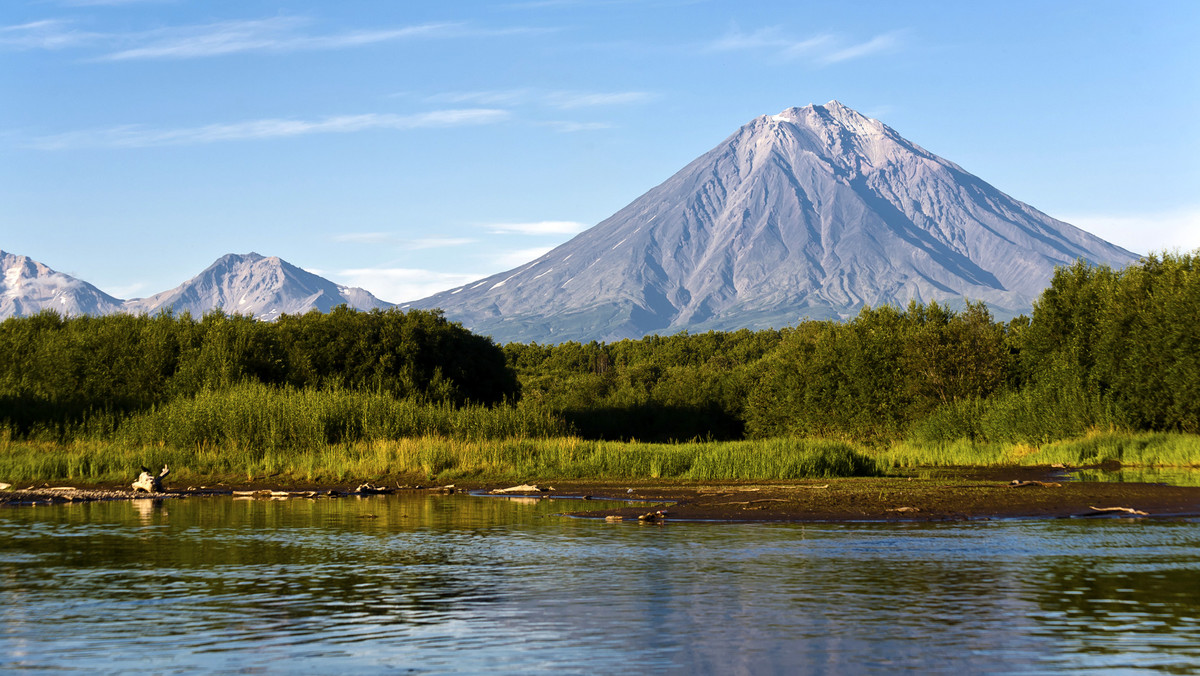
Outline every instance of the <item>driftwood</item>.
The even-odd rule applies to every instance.
[[[545,489],[535,485],[523,484],[517,486],[507,487],[509,488],[495,489],[488,492],[491,494],[525,494],[545,492],[552,489]]]
[[[364,483],[355,489],[354,493],[361,495],[389,494],[394,492],[394,489],[386,487],[378,487],[370,483]]]
[[[135,492],[142,491],[149,493],[159,493],[163,492],[162,481],[169,473],[169,467],[165,464],[160,472],[157,476],[152,475],[150,470],[143,466],[141,473],[136,481],[131,485]]]
[[[901,507],[891,508],[884,510],[887,512],[897,512],[901,513],[918,512],[921,510],[915,507],[907,506],[903,506]]]
[[[1035,481],[1022,481],[1014,479],[1009,485],[1009,487],[1019,488],[1024,487],[1042,487],[1053,488],[1062,487],[1062,483]]]
[[[735,501],[720,503],[716,503],[723,505],[745,505],[768,502],[788,502],[788,499],[778,498],[768,498],[764,499],[760,499],[747,501]]]
[[[1149,516],[1148,512],[1126,507],[1102,507],[1089,506],[1092,512],[1076,515],[1081,517],[1100,516],[1108,514],[1119,514],[1123,513],[1132,515],[1143,516]]]

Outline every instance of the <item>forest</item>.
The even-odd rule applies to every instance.
[[[990,444],[1041,446],[1098,432],[1200,434],[1200,255],[1196,253],[1151,255],[1122,271],[1081,262],[1059,269],[1028,317],[996,322],[984,304],[968,302],[959,310],[935,302],[864,309],[846,322],[805,321],[784,329],[656,336],[608,343],[497,344],[445,319],[439,311],[336,311],[282,317],[271,324],[217,311],[197,319],[188,315],[63,317],[51,312],[0,322],[0,453],[28,441],[57,446],[88,441],[137,450],[160,447],[262,455],[324,448],[328,464],[338,461],[327,449],[342,444],[423,438],[464,440],[572,439],[598,443],[723,443],[786,439],[838,441],[875,454],[906,448],[986,447]]]

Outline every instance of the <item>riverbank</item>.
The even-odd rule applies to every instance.
[[[1126,482],[1073,481],[1062,469],[1043,467],[913,469],[903,475],[764,482],[691,482],[647,480],[618,482],[571,481],[542,484],[539,491],[525,491],[519,496],[550,500],[572,498],[659,501],[666,520],[752,521],[756,522],[923,521],[1100,516],[1200,517],[1200,487]],[[124,486],[28,486],[0,491],[0,505],[47,504],[95,500],[196,498],[231,494],[244,499],[331,499],[373,496],[356,492],[358,484],[300,484],[266,478],[248,482],[217,481],[203,485],[174,487],[162,494],[133,493]],[[472,481],[451,486],[411,484],[397,478],[374,483],[390,492],[421,493],[467,492],[484,494],[507,485]],[[614,502],[611,508],[578,512],[565,505],[564,514],[633,522],[648,512],[646,506],[629,506]]]

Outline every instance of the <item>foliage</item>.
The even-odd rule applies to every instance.
[[[128,481],[131,466],[170,464],[173,482],[239,476],[250,479],[271,476],[278,482],[380,479],[384,478],[444,482],[467,478],[521,481],[631,479],[734,480],[788,479],[878,475],[880,466],[860,448],[848,443],[790,439],[759,441],[654,444],[587,440],[571,437],[482,440],[430,436],[360,441],[256,453],[240,447],[150,445],[142,446],[106,441],[75,442],[65,445],[31,442],[0,442],[0,474],[11,480]]]
[[[105,413],[124,414],[244,383],[287,384],[303,388],[338,388],[385,393],[394,397],[462,405],[470,402],[487,405],[518,399],[516,376],[506,367],[503,352],[488,339],[474,335],[435,312],[397,310],[361,312],[342,307],[327,314],[313,312],[268,323],[216,311],[197,320],[188,315],[78,317],[64,318],[52,312],[0,321],[0,422],[8,422],[20,435],[72,428],[84,419]]]
[[[686,476],[711,465],[715,476],[787,476],[791,451],[774,451],[771,440],[744,447],[715,442],[789,439],[789,443],[866,445],[890,463],[967,461],[978,465],[1068,455],[1076,451],[1033,452],[1072,439],[1157,433],[1200,433],[1200,276],[1197,253],[1152,255],[1121,271],[1082,262],[1059,269],[1029,316],[997,323],[982,303],[968,303],[958,312],[937,302],[865,309],[847,322],[807,321],[783,330],[688,333],[606,343],[510,344],[500,348],[434,311],[312,312],[265,323],[237,315],[62,317],[52,312],[0,322],[0,434],[8,441],[117,443],[129,448],[161,446],[199,453],[244,453],[259,459],[431,436],[452,441],[504,440],[503,452],[520,454],[523,440],[535,445],[549,472],[632,472]],[[613,442],[712,442],[703,453],[677,453],[644,443],[605,446]],[[549,449],[576,449],[588,439],[587,456],[547,461]],[[449,470],[442,449],[420,461],[435,473]],[[753,453],[764,454],[771,469],[755,470]],[[1103,453],[1130,458],[1127,444]],[[543,440],[568,436],[575,440],[560,447]],[[1192,457],[1193,446],[1160,457]],[[476,467],[476,461],[458,458],[453,467]],[[509,458],[496,466],[531,467]]]

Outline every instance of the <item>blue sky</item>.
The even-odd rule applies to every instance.
[[[180,284],[226,252],[274,254],[339,282],[365,287],[387,301],[410,300],[521,264],[613,213],[751,120],[796,105],[841,100],[1017,198],[1138,252],[1200,246],[1200,1],[1146,2],[766,2],[683,0],[542,0],[503,2],[96,0],[4,0],[0,19],[0,249],[36,259],[124,298],[148,295]]]

